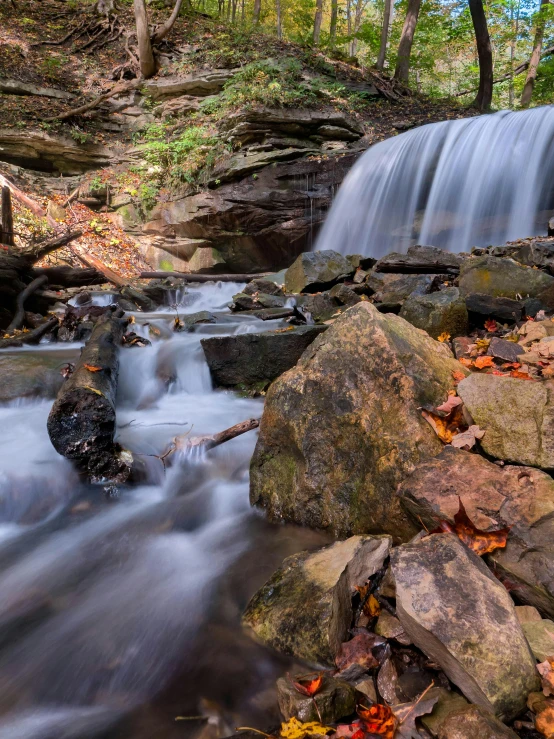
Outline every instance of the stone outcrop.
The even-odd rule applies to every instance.
[[[269,382],[294,366],[304,351],[327,327],[323,326],[300,326],[284,330],[280,329],[259,333],[249,333],[201,339],[202,345],[214,383],[221,387],[265,388]]]
[[[464,260],[460,273],[459,286],[460,292],[464,297],[474,293],[483,294],[498,298],[502,297],[511,299],[533,297],[539,297],[545,290],[554,285],[554,277],[539,270],[524,266],[511,259],[487,256]]]
[[[347,276],[353,272],[352,265],[340,254],[331,250],[311,252],[301,254],[287,270],[285,274],[285,288],[288,293],[318,292],[335,284],[338,280]]]
[[[493,375],[474,373],[459,384],[458,392],[474,421],[486,433],[481,440],[481,445],[484,451],[497,459],[547,469],[554,469],[554,406],[553,395],[554,385],[552,381],[532,382],[510,377],[497,377]]]
[[[248,605],[243,618],[244,623],[252,628],[258,639],[282,653],[294,656],[311,663],[334,664],[335,656],[342,642],[346,640],[352,617],[351,598],[357,585],[361,585],[381,568],[390,551],[391,537],[375,537],[355,536],[313,553],[305,552],[287,558],[266,584],[255,594]]]
[[[507,465],[500,467],[477,455],[447,446],[441,454],[420,464],[413,473],[400,484],[398,491],[402,505],[415,522],[433,531],[440,519],[452,522],[461,498],[469,517],[479,529],[488,530],[511,527],[506,548],[495,550],[489,558],[498,575],[506,581],[520,600],[533,605],[554,618],[554,577],[551,566],[554,554],[554,480],[547,474],[532,468]]]
[[[69,175],[79,174],[87,171],[104,167],[111,163],[115,154],[106,147],[96,144],[80,144],[69,137],[50,134],[40,130],[0,129],[0,160],[33,170]]]
[[[450,253],[433,246],[417,245],[408,248],[407,254],[390,253],[376,262],[374,269],[377,272],[415,273],[458,274],[463,260],[460,255]]]
[[[438,739],[518,739],[518,735],[511,729],[501,722],[491,713],[478,706],[469,706],[450,714],[441,724],[437,735]]]
[[[515,613],[513,601],[506,589],[494,576],[481,559],[466,548],[454,534],[436,534],[397,548],[391,553],[391,566],[396,585],[396,604],[398,618],[415,645],[441,666],[448,677],[470,701],[506,720],[514,719],[525,707],[528,694],[537,688],[538,682],[534,659]]]
[[[466,336],[468,329],[468,314],[465,302],[461,297],[457,288],[453,287],[424,296],[412,295],[405,301],[399,315],[418,328],[425,330],[431,336],[436,339],[442,334],[447,334],[451,337]]]
[[[410,295],[424,295],[431,292],[436,282],[436,276],[432,274],[403,274],[381,273],[374,270],[366,277],[365,284],[370,290],[374,302],[382,304],[392,310],[398,310]]]
[[[154,100],[185,95],[203,97],[219,93],[223,88],[226,82],[231,79],[237,71],[236,69],[211,69],[201,72],[175,77],[165,77],[155,80],[150,80],[145,83],[144,88],[148,95]]]
[[[440,453],[442,446],[435,433],[422,417],[419,407],[443,403],[452,384],[452,371],[467,372],[453,357],[449,349],[397,316],[381,313],[369,303],[361,302],[345,311],[306,351],[296,366],[274,382],[268,392],[257,445],[251,462],[251,503],[264,507],[272,520],[287,521],[331,531],[339,537],[355,533],[391,533],[396,539],[405,540],[417,531],[401,510],[396,492],[397,485],[422,460]]]
[[[205,247],[214,247],[225,261],[228,271],[243,272],[261,272],[289,266],[297,255],[310,249],[320,226],[327,213],[336,189],[360,154],[357,150],[344,154],[331,155],[320,161],[301,158],[289,163],[280,163],[261,169],[256,178],[249,176],[237,182],[228,182],[215,189],[187,196],[157,205],[144,228],[146,235],[161,236],[169,249],[172,241],[187,239],[202,239]]]

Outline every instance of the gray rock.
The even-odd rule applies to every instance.
[[[465,297],[466,306],[469,313],[498,320],[504,322],[512,323],[521,320],[522,316],[522,303],[516,300],[509,298],[496,298],[492,296],[479,293],[471,293]]]
[[[323,687],[313,698],[303,695],[296,690],[288,678],[280,678],[277,682],[277,697],[280,711],[286,721],[293,717],[304,723],[314,721],[326,724],[333,723],[344,717],[348,716],[354,712],[356,704],[355,690],[347,682],[325,676]]]
[[[554,265],[554,241],[530,241],[522,246],[513,253],[512,258],[516,261],[524,265],[533,267],[534,266],[546,269],[551,272]]]
[[[274,163],[291,161],[303,156],[311,151],[314,153],[318,152],[315,148],[311,150],[303,148],[288,147],[283,149],[272,149],[268,151],[257,152],[251,153],[247,151],[237,153],[219,161],[214,168],[210,184],[217,184],[243,178],[262,169],[267,166]]]
[[[13,353],[5,352],[0,353],[0,402],[4,403],[19,398],[41,397],[48,398],[54,398],[63,383],[63,378],[59,371],[65,360],[56,353],[39,352],[35,353],[30,351]]]
[[[551,218],[548,223],[548,236],[554,236],[554,218]]]
[[[270,320],[274,320],[283,319],[294,315],[294,308],[268,308],[251,311],[253,315],[263,321]]]
[[[244,288],[242,292],[248,295],[252,295],[257,292],[263,293],[267,295],[284,297],[284,293],[283,289],[271,279],[259,278],[248,283]]]
[[[468,707],[452,713],[447,717],[441,725],[438,734],[438,739],[519,739],[515,732],[500,721],[491,713],[478,706],[468,706]]]
[[[354,132],[346,128],[332,125],[322,125],[317,130],[317,134],[325,139],[341,141],[357,141],[360,137],[359,133]]]
[[[488,256],[466,259],[461,268],[459,283],[460,293],[465,297],[473,293],[484,294],[497,298],[502,297],[514,299],[523,299],[529,297],[537,297],[548,288],[554,285],[554,277],[532,268],[519,264],[512,259]]]
[[[527,695],[539,685],[534,659],[516,616],[513,603],[506,589],[492,574],[480,558],[463,545],[454,534],[436,534],[399,547],[391,553],[391,565],[396,584],[397,616],[414,643],[431,659],[439,664],[452,682],[474,703],[504,719],[512,719],[526,707]]]
[[[194,326],[201,324],[213,324],[217,323],[217,317],[208,311],[201,311],[194,313],[182,316],[181,320],[183,324],[183,330],[191,331]]]
[[[356,292],[346,285],[342,283],[339,283],[329,290],[329,297],[333,300],[337,301],[337,304],[349,306],[353,305],[361,301],[362,299]]]
[[[554,656],[554,622],[547,619],[541,619],[537,621],[532,621],[522,624],[522,628],[531,648],[533,654],[538,662],[542,662]]]
[[[155,100],[168,97],[174,97],[184,95],[203,97],[219,93],[223,88],[226,82],[233,77],[237,70],[229,69],[213,69],[202,73],[198,73],[176,77],[164,77],[157,80],[146,81],[144,87],[149,96]]]
[[[461,297],[457,288],[453,287],[427,295],[419,296],[413,294],[406,299],[400,312],[400,316],[418,328],[425,330],[431,336],[436,339],[442,334],[446,333],[452,337],[463,336],[468,333],[468,314],[465,302]]]
[[[524,348],[517,343],[505,340],[497,337],[493,337],[487,351],[487,355],[509,362],[516,362],[521,361],[521,355],[525,353]]]
[[[471,520],[482,530],[492,530],[511,526],[506,548],[498,549],[489,556],[499,577],[510,583],[519,600],[533,605],[554,618],[554,574],[551,563],[554,559],[554,480],[547,474],[533,468],[507,465],[500,468],[479,455],[446,446],[439,456],[422,463],[399,485],[398,492],[402,505],[415,523],[422,524],[430,530],[435,528],[439,520],[453,521],[461,499]]]
[[[246,387],[262,384],[266,385],[287,370],[294,366],[304,351],[327,326],[301,326],[258,333],[252,333],[208,338],[201,341],[214,383],[218,386],[227,387],[241,386]]]
[[[547,469],[554,469],[554,406],[552,396],[554,386],[552,382],[533,382],[510,377],[497,377],[491,374],[480,374],[474,373],[459,384],[458,392],[474,421],[486,433],[480,441],[484,451],[497,459]]]
[[[285,304],[286,300],[284,296],[263,293],[261,292],[256,292],[252,293],[240,293],[233,296],[233,310],[239,311],[266,308],[283,308]]]
[[[458,274],[462,260],[460,256],[442,250],[432,246],[416,245],[408,248],[407,254],[392,253],[379,260],[375,265],[374,270],[380,272],[413,273]]]
[[[456,692],[439,687],[434,687],[428,692],[426,697],[430,698],[437,697],[437,701],[431,713],[421,717],[421,721],[423,725],[430,733],[432,737],[437,737],[441,725],[450,714],[464,709],[469,706],[468,702],[463,696]],[[478,737],[474,737],[471,739],[478,739]]]
[[[351,599],[357,585],[361,585],[373,574],[381,568],[390,551],[391,537],[375,537],[355,536],[312,553],[304,552],[285,559],[281,567],[253,597],[248,605],[243,618],[244,623],[252,628],[258,639],[284,654],[291,655],[311,663],[334,664],[335,656],[342,642],[346,640],[352,617]]]
[[[375,303],[382,303],[399,308],[410,295],[418,296],[430,293],[435,284],[436,276],[427,274],[402,274],[380,273],[373,270],[366,279],[365,283],[369,289],[373,292],[372,298]]]
[[[301,254],[287,270],[285,274],[285,286],[287,293],[318,292],[333,285],[340,279],[352,274],[354,270],[348,261],[340,253],[330,250],[315,252],[308,252]]]
[[[390,533],[398,539],[407,540],[417,531],[402,512],[395,494],[398,483],[423,459],[440,453],[442,445],[418,408],[443,402],[452,386],[452,371],[468,372],[453,357],[448,347],[435,341],[397,316],[380,314],[374,305],[364,301],[346,310],[304,354],[296,366],[274,383],[268,392],[257,445],[251,462],[251,503],[265,507],[270,518],[328,530],[341,537],[355,533]]]

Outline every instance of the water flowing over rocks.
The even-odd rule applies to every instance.
[[[452,385],[452,371],[466,373],[465,368],[454,359],[449,349],[397,316],[382,314],[366,301],[347,309],[304,354],[296,366],[276,380],[269,389],[258,441],[251,465],[251,502],[265,508],[270,518],[329,530],[339,537],[355,533],[391,533],[396,539],[405,540],[417,531],[402,511],[395,493],[398,483],[423,459],[437,455],[443,447],[432,429],[423,419],[418,407],[442,403]]]
[[[432,659],[438,662],[451,680],[474,703],[508,720],[518,715],[525,707],[528,694],[539,686],[535,662],[515,613],[513,602],[503,585],[497,581],[484,563],[450,533],[425,538],[413,544],[405,544],[393,550],[391,558],[392,570],[396,585],[396,600],[398,617],[413,642]]]
[[[313,553],[303,552],[286,559],[281,567],[254,596],[248,605],[243,617],[244,623],[252,628],[257,638],[281,652],[295,656],[311,663],[334,664],[335,656],[341,644],[346,638],[351,622],[351,598],[357,585],[362,586],[368,577],[379,570],[390,553],[391,537],[355,536]]]
[[[484,451],[499,460],[548,469],[554,469],[554,419],[552,393],[554,385],[551,381],[536,383],[510,377],[498,377],[486,374],[473,374],[458,385],[458,392],[475,423],[486,432],[481,442]]]
[[[482,530],[492,530],[509,526],[511,530],[506,547],[489,554],[490,561],[498,576],[510,583],[518,598],[554,617],[554,580],[551,563],[554,558],[554,481],[548,474],[533,468],[507,465],[501,468],[476,454],[447,447],[436,457],[422,463],[399,485],[398,492],[402,505],[416,523],[422,524],[432,531],[441,519],[452,523],[461,499],[470,519]]]

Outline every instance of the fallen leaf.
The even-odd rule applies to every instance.
[[[85,364],[84,363],[84,368],[91,372],[95,373],[101,371],[103,367],[93,365]]]
[[[456,385],[464,379],[466,375],[461,371],[454,371],[453,370],[452,375],[454,382]]]
[[[475,444],[477,439],[481,439],[484,435],[485,431],[480,429],[478,425],[471,425],[467,430],[456,435],[452,439],[451,444],[453,447],[467,450],[471,449]]]
[[[509,373],[510,377],[527,380],[533,380],[533,379],[527,372],[523,372],[518,370],[514,370]]]
[[[545,708],[536,716],[535,723],[535,728],[544,735],[548,739],[552,739],[554,736],[554,705],[550,705]]]
[[[323,674],[319,673],[315,677],[305,678],[297,678],[295,679],[288,675],[287,676],[294,688],[300,693],[305,696],[312,697],[319,693],[323,685]]]
[[[336,731],[333,735],[332,739],[366,739],[366,735],[363,727],[363,723],[358,719],[350,724],[342,724],[337,726]]]
[[[487,319],[484,323],[484,327],[486,331],[490,333],[494,333],[498,330],[498,326],[495,320],[491,319]]]
[[[463,415],[463,405],[461,401],[452,400],[453,396],[449,396],[448,400],[443,404],[433,411],[433,410],[422,409],[422,414],[424,418],[433,428],[438,437],[446,444],[452,443],[453,437],[468,427]],[[445,408],[449,408],[448,412],[444,413]]]
[[[472,360],[465,357],[460,357],[458,360],[461,364],[469,368],[469,367],[473,367],[474,365]]]
[[[366,733],[375,735],[389,739],[394,739],[397,724],[397,720],[390,707],[386,705],[376,703],[369,707],[358,707],[357,712],[363,722],[363,727]]]
[[[103,393],[99,390],[90,386],[88,386],[84,385],[83,387],[88,390],[100,396],[105,397]]]
[[[422,700],[421,699],[411,702],[392,706],[393,713],[396,718],[398,723],[396,731],[394,735],[394,739],[420,739],[420,736],[415,725],[415,721],[418,717],[426,715],[432,712],[435,705],[438,700],[438,696]]]
[[[359,665],[366,671],[376,668],[379,664],[372,652],[373,647],[383,644],[385,640],[378,636],[368,632],[356,635],[352,640],[342,643],[339,649],[335,659],[336,666],[341,672],[353,665]]]
[[[537,669],[541,677],[541,680],[543,692],[545,696],[554,695],[554,657],[549,657],[544,662],[537,664]]]
[[[436,410],[444,412],[449,413],[456,407],[463,403],[462,399],[458,396],[454,395],[451,395],[446,402],[438,406]]]
[[[454,526],[448,521],[440,520],[438,529],[431,532],[431,534],[445,531],[455,533],[458,537],[465,545],[479,556],[489,553],[497,549],[506,547],[510,527],[507,527],[492,531],[484,531],[477,528],[469,518],[466,511],[461,498],[459,498],[459,509],[454,518]]]
[[[474,366],[479,369],[483,369],[489,367],[494,367],[494,358],[490,356],[478,356],[474,362]]]
[[[303,723],[294,717],[288,721],[281,724],[280,736],[286,739],[302,739],[307,736],[314,735],[324,735],[335,730],[331,727],[328,727],[314,721],[314,722]]]
[[[373,594],[368,594],[369,584],[362,586],[356,586],[356,589],[360,595],[361,600],[363,604],[363,612],[367,617],[372,618],[379,616],[381,609],[379,603]]]
[[[450,341],[451,335],[446,332],[442,332],[437,338],[438,341],[442,343]]]

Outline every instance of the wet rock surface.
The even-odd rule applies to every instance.
[[[554,277],[550,276],[539,270],[524,266],[508,258],[503,258],[487,256],[467,260],[462,264],[459,282],[460,292],[464,297],[474,293],[483,294],[496,298],[504,297],[512,299],[532,297],[537,297],[554,284]]]
[[[346,638],[351,621],[351,597],[357,585],[362,585],[369,576],[379,570],[389,553],[391,542],[390,537],[375,537],[355,536],[313,553],[304,552],[286,559],[281,567],[254,596],[248,605],[243,618],[244,623],[253,629],[256,637],[284,654],[293,655],[311,663],[333,664],[335,656],[341,644]]]
[[[512,599],[504,587],[492,574],[480,558],[471,552],[453,534],[439,534],[394,549],[391,557],[392,571],[396,584],[397,614],[404,628],[415,644],[440,665],[450,679],[470,701],[504,719],[512,719],[525,708],[528,694],[538,686],[535,662],[516,616]]]
[[[340,254],[334,251],[328,250],[301,254],[287,270],[285,274],[285,287],[288,293],[318,292],[335,284],[338,280],[347,276],[353,272],[351,264]]]
[[[452,371],[467,372],[452,356],[450,350],[397,316],[380,314],[370,303],[363,302],[346,310],[321,337],[317,339],[296,365],[273,384],[268,393],[258,441],[251,465],[251,502],[264,507],[271,518],[329,530],[340,537],[354,533],[391,533],[395,538],[407,540],[416,530],[401,509],[395,493],[397,484],[423,459],[437,455],[442,447],[431,427],[424,421],[418,407],[443,402],[452,384]]]
[[[485,739],[516,739],[518,735],[489,712],[477,706],[470,706],[449,715],[441,725],[437,735],[438,739]]]
[[[295,716],[300,722],[320,721],[324,723],[332,723],[353,713],[356,705],[355,689],[347,682],[329,677],[325,677],[323,689],[313,697],[304,696],[293,686],[290,678],[280,678],[277,682],[277,697],[280,711],[286,721]]]
[[[451,287],[444,290],[423,296],[419,296],[412,293],[404,303],[399,315],[418,328],[425,330],[429,335],[436,339],[440,336],[445,334],[450,337],[465,336],[468,331],[468,314],[465,302],[461,297],[457,288]]]

